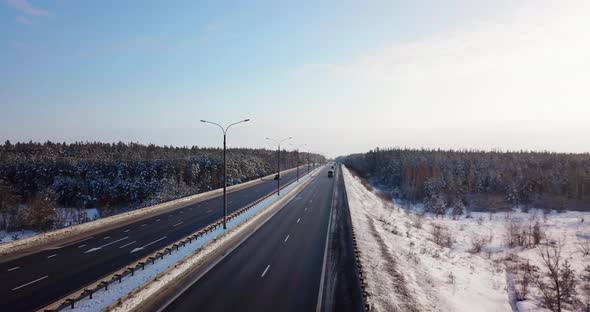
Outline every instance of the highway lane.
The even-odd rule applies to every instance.
[[[222,217],[222,196],[210,199],[118,228],[88,237],[64,246],[60,246],[0,264],[0,311],[29,311],[43,306],[104,276],[204,227]],[[228,193],[228,211],[232,212],[246,205],[276,189],[276,181],[271,179],[254,186]],[[284,184],[296,179],[296,171],[281,175],[281,183]],[[306,173],[306,170],[301,170],[300,174]]]
[[[316,311],[326,248],[326,240],[335,179],[326,177],[328,168],[324,168],[316,178],[290,202],[230,254],[221,261],[167,307],[166,311]]]

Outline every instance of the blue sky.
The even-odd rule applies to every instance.
[[[579,71],[589,66],[582,56],[589,46],[577,43],[589,11],[582,0],[560,5],[548,1],[533,2],[452,0],[448,1],[210,1],[146,1],[0,0],[0,139],[70,141],[74,140],[133,141],[180,145],[218,145],[217,131],[197,122],[203,118],[225,123],[249,117],[253,121],[234,130],[232,145],[267,147],[264,136],[294,136],[294,143],[305,144],[332,155],[363,151],[376,146],[519,148],[577,151],[590,151],[588,143],[563,145],[563,137],[585,139],[588,108],[582,104],[587,98]],[[517,82],[528,81],[518,91],[504,80],[503,66],[516,71]],[[531,60],[529,51],[555,46],[561,48]],[[534,75],[534,85],[525,75],[550,59],[549,67]],[[505,97],[483,96],[481,91],[492,85]],[[548,85],[557,86],[555,93],[538,93]],[[556,76],[565,74],[573,81],[566,86]],[[529,138],[541,135],[548,139],[531,142]],[[557,30],[554,36],[546,36],[546,29]],[[569,103],[562,104],[564,93],[569,95]],[[569,47],[578,51],[572,58]],[[572,36],[571,40],[563,39],[565,33]],[[514,130],[498,132],[498,127]]]

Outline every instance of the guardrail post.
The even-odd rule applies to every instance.
[[[142,267],[142,270],[144,270],[145,264],[145,262],[142,262],[140,263]]]
[[[118,280],[119,283],[123,282],[122,281],[122,275],[120,274],[115,274],[115,276]]]
[[[101,282],[104,284],[105,290],[106,292],[108,289],[108,283],[105,281]]]
[[[127,268],[130,270],[131,270],[131,276],[134,276],[134,268],[130,267]]]
[[[74,305],[75,301],[72,299],[67,299],[70,303],[71,310],[72,309],[74,309]]]
[[[92,291],[88,289],[84,289],[84,293],[86,294],[87,292],[89,295],[89,299],[92,299],[93,292]]]

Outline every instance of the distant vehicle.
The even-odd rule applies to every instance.
[[[329,170],[328,172],[328,176],[329,178],[334,177],[334,170]]]

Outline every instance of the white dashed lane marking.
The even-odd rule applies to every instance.
[[[263,278],[269,269],[270,267],[270,263],[266,268],[261,275],[261,278]]]
[[[45,276],[30,282],[14,288],[12,290],[14,291],[27,286],[33,284],[42,280],[48,277],[49,276]]]
[[[135,243],[136,243],[136,241],[132,241],[134,242],[131,242],[120,247],[118,248],[120,249],[124,248]]]

